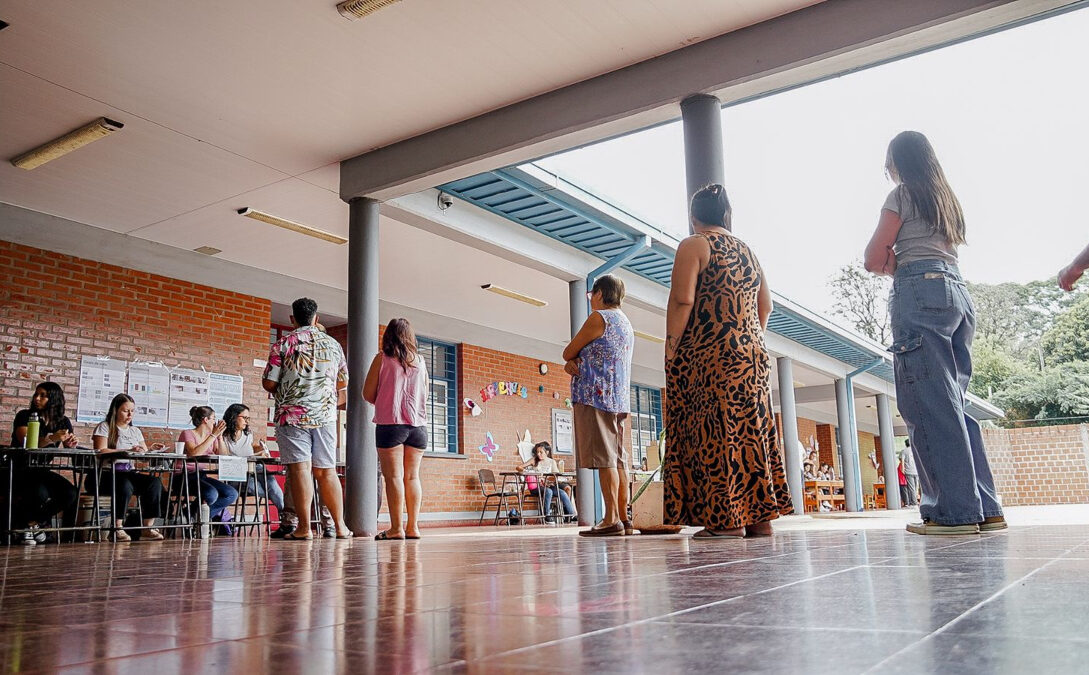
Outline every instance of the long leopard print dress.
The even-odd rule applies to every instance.
[[[770,390],[770,363],[759,321],[757,302],[762,270],[747,244],[728,233],[702,233],[710,245],[710,260],[698,277],[693,310],[672,362],[668,364],[665,413],[666,449],[663,470],[665,493],[665,520],[666,524],[699,526],[718,531],[759,523],[793,511],[775,427]]]

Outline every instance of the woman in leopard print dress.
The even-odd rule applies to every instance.
[[[793,511],[775,428],[770,389],[770,363],[763,336],[772,307],[770,291],[759,263],[747,245],[728,231],[731,209],[723,186],[713,184],[695,193],[691,204],[693,235],[683,241],[677,251],[667,315],[666,373],[667,381],[665,414],[666,454],[663,468],[666,524],[703,526],[698,538],[760,536],[771,535],[771,519]]]

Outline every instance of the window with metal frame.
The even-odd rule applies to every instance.
[[[630,423],[633,452],[633,466],[640,466],[645,456],[645,449],[647,445],[657,441],[662,428],[661,391],[657,388],[633,384],[631,388],[631,414]]]
[[[441,342],[417,336],[417,341],[420,355],[424,360],[430,380],[430,389],[427,402],[428,432],[428,452],[458,453],[457,432],[457,364],[456,345]]]

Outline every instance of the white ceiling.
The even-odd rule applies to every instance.
[[[236,0],[232,2],[140,3],[105,0],[93,3],[28,3],[2,2],[0,16],[11,25],[0,34],[0,129],[0,155],[7,159],[101,115],[124,122],[124,131],[31,172],[0,164],[0,201],[159,241],[175,229],[208,220],[225,229],[234,226],[230,207],[238,203],[266,210],[285,208],[291,217],[325,229],[341,228],[347,217],[316,194],[304,195],[309,185],[336,192],[339,160],[658,55],[682,46],[815,3],[811,0],[644,0],[531,2],[527,0],[406,0],[358,22],[344,20],[329,0]]]

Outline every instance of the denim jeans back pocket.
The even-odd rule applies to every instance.
[[[919,348],[922,344],[922,337],[918,335],[895,341],[887,350],[893,354],[894,360],[894,373],[896,381],[904,383],[913,383],[927,378],[928,374],[925,356]]]
[[[943,273],[927,273],[926,275],[913,279],[911,285],[918,308],[926,310],[937,311],[946,310],[953,307],[953,299],[951,281]]]

